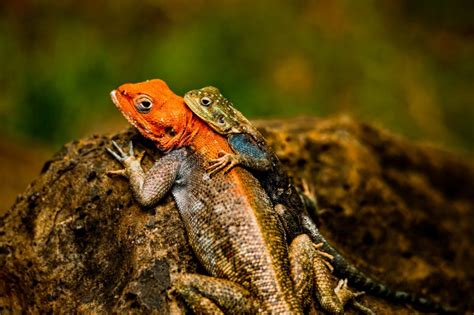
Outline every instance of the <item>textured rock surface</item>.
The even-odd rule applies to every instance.
[[[422,293],[436,300],[474,310],[474,272],[471,265],[474,260],[474,192],[474,169],[472,165],[446,152],[410,142],[373,127],[342,118],[325,120],[309,119],[257,122],[299,185],[299,178],[305,178],[316,191],[322,212],[319,220],[322,232],[345,256],[369,274],[396,288],[403,288]],[[106,171],[121,167],[103,151],[113,138],[123,145],[132,137],[138,150],[147,150],[144,166],[149,167],[154,159],[159,157],[151,145],[131,129],[113,136],[96,136],[68,144],[45,165],[41,174],[17,200],[14,205],[0,220],[0,312],[20,311],[37,312],[107,312],[168,313],[170,307],[165,293],[170,283],[170,272],[204,272],[194,258],[172,198],[167,196],[156,208],[142,209],[132,200],[126,179],[105,176]],[[395,304],[368,295],[361,300],[378,313],[414,313],[409,307]]]

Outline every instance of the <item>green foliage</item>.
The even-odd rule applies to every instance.
[[[472,89],[474,69],[472,23],[468,11],[472,8],[471,1],[460,1],[449,6],[443,1],[303,1],[169,1],[148,0],[140,3],[132,1],[88,1],[48,4],[32,0],[20,3],[10,0],[0,6],[0,57],[4,65],[0,75],[2,90],[0,113],[2,133],[18,134],[49,143],[60,143],[86,133],[90,126],[104,124],[103,117],[119,115],[108,98],[108,91],[123,83],[161,77],[178,94],[207,85],[217,85],[248,117],[284,117],[300,115],[326,115],[339,112],[345,112],[410,136],[471,150],[474,144],[474,135],[472,130],[474,93]]]

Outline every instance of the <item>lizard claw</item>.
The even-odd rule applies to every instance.
[[[334,290],[336,293],[344,289],[347,289],[347,279],[340,279],[335,289]]]
[[[126,154],[125,153],[119,145],[114,141],[112,141],[112,143],[114,147],[119,153],[121,157],[126,157]]]
[[[107,148],[106,149],[114,158],[123,164],[123,162],[129,158],[135,158],[135,155],[132,141],[129,142],[129,154],[125,153],[123,149],[114,141],[112,141],[112,144],[115,150],[115,151],[111,149]],[[145,152],[141,153],[137,156],[140,161],[143,157],[144,153]]]
[[[318,254],[329,259],[329,260],[333,260],[334,258],[334,256],[328,253],[327,253],[320,249],[324,244],[321,242],[317,244],[313,244],[313,245],[315,249]],[[333,269],[332,265],[327,267],[332,271]]]
[[[112,141],[112,144],[116,151],[112,150],[113,149],[106,148],[107,152],[108,152],[117,160],[122,163],[129,157],[115,141]],[[133,147],[132,149],[132,154],[133,152]]]
[[[320,249],[324,244],[325,243],[321,242],[316,244],[313,243],[314,248],[316,249]]]
[[[226,173],[232,168],[236,165],[238,164],[237,160],[233,154],[230,154],[224,151],[220,151],[221,156],[218,158],[210,161],[210,166],[206,169],[209,173],[209,176],[211,176],[222,170]]]
[[[325,260],[322,260],[322,261],[327,268],[328,268],[331,273],[334,271],[334,267],[329,262]]]
[[[318,208],[317,204],[318,205],[316,194],[314,188],[315,187],[310,186],[306,179],[302,179],[302,192],[307,199],[308,202],[312,204],[313,207],[317,209]]]
[[[106,151],[112,155],[115,159],[121,162],[122,162],[122,157],[118,154],[112,150],[108,148],[106,148]]]
[[[223,171],[224,173],[228,173],[232,168],[238,164],[238,161],[237,163],[236,159],[232,159],[230,163],[225,167]]]
[[[320,250],[316,250],[316,252],[320,255],[329,259],[329,260],[333,260],[334,258],[334,256],[330,254]]]
[[[210,177],[219,172],[222,168],[223,167],[219,164],[214,164],[210,166],[206,169],[208,172],[208,174]]]
[[[129,164],[136,160],[141,161],[146,151],[144,151],[135,156],[133,145],[132,141],[129,142],[128,154],[124,152],[120,146],[114,141],[112,141],[113,149],[107,148],[106,147],[106,151],[110,154],[123,165],[127,168]],[[107,171],[106,174],[110,176],[111,175],[127,176],[126,169],[111,171]]]
[[[129,143],[129,154],[130,156],[134,156],[133,142],[131,140]]]

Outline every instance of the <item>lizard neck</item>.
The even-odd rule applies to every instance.
[[[209,158],[217,158],[221,151],[225,151],[232,154],[232,150],[229,145],[227,138],[217,133],[198,117],[193,114],[191,118],[190,118],[182,135],[182,139],[180,142],[180,147],[187,146],[191,147],[196,152]]]

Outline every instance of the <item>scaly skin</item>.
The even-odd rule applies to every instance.
[[[442,308],[426,299],[401,291],[394,291],[367,276],[345,260],[343,256],[324,239],[306,210],[297,192],[276,155],[266,143],[264,138],[258,131],[239,111],[235,109],[230,101],[224,97],[217,88],[210,86],[195,90],[191,90],[185,94],[184,99],[189,108],[219,134],[227,136],[230,145],[234,152],[230,154],[222,152],[220,157],[212,161],[211,172],[216,173],[222,170],[226,172],[238,165],[242,165],[253,172],[264,188],[275,206],[279,210],[288,234],[294,236],[303,233],[308,234],[314,242],[324,244],[323,250],[334,257],[332,263],[335,269],[335,274],[343,278],[347,277],[352,285],[358,288],[382,297],[386,297],[398,302],[410,303],[423,310],[436,311],[441,311]]]
[[[303,233],[301,218],[307,214],[302,198],[295,188],[291,179],[284,170],[278,158],[267,144],[260,132],[223,96],[216,87],[206,87],[201,89],[187,92],[184,97],[185,102],[192,111],[218,133],[226,136],[233,152],[220,152],[219,157],[210,161],[211,165],[207,168],[212,176],[222,170],[226,172],[238,165],[242,165],[253,172],[280,213],[289,241]]]
[[[209,176],[207,169],[209,161],[217,158],[220,152],[232,153],[227,140],[194,115],[184,103],[183,99],[173,93],[162,80],[153,80],[134,84],[124,84],[111,93],[113,102],[130,122],[146,137],[154,141],[158,148],[166,153],[146,174],[141,167],[140,159],[134,155],[132,145],[127,155],[115,142],[115,151],[108,151],[126,167],[122,172],[128,177],[136,200],[143,206],[152,206],[170,191],[176,202],[194,252],[211,277],[193,274],[178,274],[173,276],[173,290],[182,296],[191,309],[198,313],[238,312],[243,313],[301,314],[311,299],[311,295],[316,289],[322,305],[329,312],[338,314],[343,312],[343,301],[357,295],[350,292],[344,284],[335,292],[328,286],[330,274],[317,248],[304,233],[299,236],[288,247],[286,237],[281,221],[270,200],[256,178],[243,168],[236,167],[226,173],[222,172]]]

